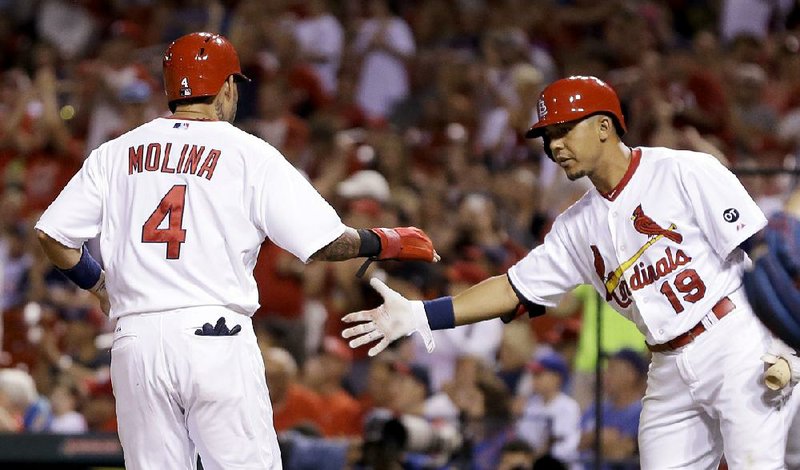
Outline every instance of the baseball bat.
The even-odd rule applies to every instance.
[[[779,358],[776,362],[768,368],[764,375],[764,384],[771,390],[776,391],[781,389],[789,383],[791,376],[791,369],[787,360],[783,358]]]

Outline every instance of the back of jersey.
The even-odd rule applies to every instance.
[[[87,159],[83,167],[43,215],[36,227],[66,246],[76,249],[99,232],[113,319],[126,314],[164,311],[195,306],[221,305],[250,316],[258,307],[258,294],[252,274],[260,246],[266,236],[304,261],[320,248],[342,234],[344,227],[335,212],[299,173],[271,146],[225,122],[157,119],[97,148]]]

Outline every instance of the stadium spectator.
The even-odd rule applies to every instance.
[[[280,432],[299,427],[316,429],[321,434],[321,418],[326,412],[326,407],[321,397],[301,384],[297,380],[298,369],[297,364],[293,358],[286,350],[265,344],[261,344],[262,353],[264,360],[267,378],[270,388],[269,397],[272,403],[273,411],[273,420],[276,431]]]
[[[360,69],[357,96],[358,102],[372,121],[380,121],[387,117],[393,106],[407,95],[409,88],[406,61],[415,53],[415,45],[411,30],[405,20],[391,11],[388,0],[376,0],[368,2],[369,17],[361,23],[353,45],[356,54],[362,65]]]
[[[580,411],[577,403],[563,392],[568,383],[570,374],[569,367],[565,359],[557,353],[545,353],[528,365],[533,376],[534,394],[527,399],[522,415],[517,422],[517,434],[528,442],[535,450],[537,457],[548,455],[569,466],[571,470],[577,469],[578,445],[580,438]]]
[[[0,426],[4,432],[21,432],[33,427],[35,423],[32,419],[35,405],[39,399],[35,384],[30,374],[20,369],[5,368],[0,370]],[[37,425],[34,431],[43,429]]]
[[[53,418],[48,430],[53,433],[60,434],[79,434],[87,432],[88,426],[84,417],[77,409],[79,402],[79,393],[76,387],[68,384],[60,384],[55,387],[50,395],[50,402],[52,406]]]
[[[323,350],[320,355],[310,358],[304,366],[304,377],[307,386],[319,395],[324,404],[324,411],[319,418],[323,435],[329,437],[359,436],[362,431],[362,424],[360,420],[362,413],[361,408],[357,400],[343,388],[343,381],[348,372],[353,359],[353,353],[339,337],[328,336],[323,341]]]
[[[630,349],[621,349],[610,357],[604,377],[604,389],[607,398],[603,401],[601,413],[603,425],[601,432],[603,460],[610,463],[603,466],[603,470],[634,470],[639,467],[636,463],[638,430],[648,364],[640,352]],[[595,458],[592,451],[595,444],[595,407],[597,406],[594,402],[586,411],[581,420],[581,429],[582,433],[579,447],[584,457],[592,463]],[[586,469],[595,468],[591,463],[586,463]]]
[[[520,439],[516,439],[508,442],[502,448],[498,465],[496,470],[526,470],[532,468],[535,456],[533,448],[524,440]]]

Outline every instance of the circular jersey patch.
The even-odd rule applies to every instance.
[[[726,209],[723,213],[723,216],[724,220],[730,223],[732,223],[738,220],[739,218],[739,211],[734,208],[728,208],[730,209]]]

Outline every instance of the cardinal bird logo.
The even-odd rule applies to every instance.
[[[661,235],[671,240],[676,243],[682,243],[682,235],[674,231],[675,225],[673,224],[667,229],[663,228],[657,223],[643,212],[641,204],[635,208],[632,216],[633,224],[635,230],[650,237],[653,237]]]

